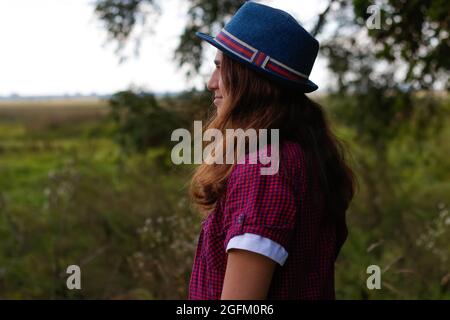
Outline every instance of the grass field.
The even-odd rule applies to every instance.
[[[176,288],[174,292],[159,293],[156,287],[139,288],[160,275],[157,271],[150,273],[139,268],[144,263],[149,263],[153,260],[141,252],[149,246],[154,235],[142,243],[140,237],[146,234],[137,232],[156,215],[164,215],[168,218],[179,212],[166,203],[168,196],[161,196],[166,187],[172,189],[177,177],[165,180],[160,173],[156,178],[151,165],[153,155],[158,155],[158,150],[154,150],[145,155],[121,159],[119,149],[111,137],[112,124],[107,117],[108,110],[107,103],[102,101],[42,101],[38,102],[1,102],[0,109],[0,208],[3,218],[0,222],[0,237],[5,240],[0,243],[0,298],[62,298],[66,297],[143,298],[178,296],[185,293],[186,269],[171,274],[172,280],[165,284]],[[83,292],[69,292],[65,286],[65,266],[78,263],[83,269],[84,287]],[[193,243],[188,244],[189,254],[182,250],[187,246],[182,244],[181,254],[191,259]],[[174,190],[173,197],[181,194],[183,190]],[[145,170],[149,174],[148,179],[144,179]],[[169,259],[180,257],[173,253]],[[191,216],[180,219],[191,220]]]
[[[98,164],[99,170],[105,170],[108,160],[115,151],[113,143],[97,131],[108,112],[107,101],[82,100],[52,101],[0,102],[0,172],[2,177],[0,181],[0,188],[3,192],[3,196],[15,205],[31,205],[39,207],[43,204],[44,192],[37,192],[52,171],[60,168],[75,155],[81,157],[87,157]]]

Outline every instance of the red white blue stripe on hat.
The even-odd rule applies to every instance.
[[[215,38],[215,40],[239,57],[263,69],[271,71],[281,76],[292,80],[303,81],[309,77],[293,69],[278,61],[239,39],[224,29],[222,29],[220,33]]]

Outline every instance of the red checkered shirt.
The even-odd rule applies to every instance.
[[[280,159],[278,172],[273,175],[261,175],[260,168],[271,166],[259,163],[250,164],[246,155],[246,164],[236,164],[228,180],[225,193],[218,201],[214,210],[203,220],[189,285],[188,299],[218,300],[221,296],[227,261],[227,254],[226,250],[229,240],[236,236],[251,233],[267,238],[281,245],[289,254],[283,266],[277,264],[268,293],[268,299],[335,299],[334,280],[334,262],[347,236],[347,230],[345,220],[334,223],[327,222],[323,201],[313,201],[313,195],[320,195],[317,173],[311,168],[307,170],[306,161],[301,146],[293,142],[283,142],[280,147]]]

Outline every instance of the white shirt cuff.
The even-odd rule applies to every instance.
[[[261,254],[273,260],[283,266],[288,256],[288,253],[283,246],[272,240],[261,236],[256,234],[248,233],[244,233],[243,235],[239,235],[234,237],[229,240],[226,250],[227,251],[232,248],[238,249],[242,249],[250,251]]]

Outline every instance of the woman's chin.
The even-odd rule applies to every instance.
[[[220,107],[222,103],[222,98],[215,98],[213,103],[217,106],[215,107]]]

